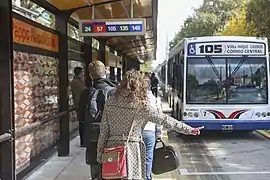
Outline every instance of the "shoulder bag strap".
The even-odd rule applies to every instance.
[[[140,108],[137,108],[134,116],[132,122],[130,130],[127,138],[126,145],[128,144],[130,137],[135,125],[135,119],[137,112],[138,114],[138,109]]]

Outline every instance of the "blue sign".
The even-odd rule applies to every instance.
[[[188,44],[188,55],[196,55],[196,44],[192,43]]]
[[[145,19],[141,18],[133,18],[131,19],[110,19],[104,20],[98,19],[88,20],[84,20],[80,21],[80,35],[83,36],[125,36],[140,35],[144,35],[145,33]]]
[[[143,24],[131,24],[130,27],[130,32],[141,32],[143,28],[142,25]]]

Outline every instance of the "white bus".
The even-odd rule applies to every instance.
[[[168,96],[170,105],[172,108],[172,115],[190,125],[197,127],[204,126],[206,130],[223,130],[227,131],[240,130],[249,131],[261,129],[270,129],[269,85],[269,64],[268,43],[266,38],[226,36],[212,36],[210,37],[203,37],[185,38],[175,47],[170,51],[169,55],[167,75],[170,92]]]

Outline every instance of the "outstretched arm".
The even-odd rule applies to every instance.
[[[156,129],[155,127],[156,133],[156,137],[161,137],[162,133],[162,129],[163,129],[162,125],[156,124]],[[156,98],[156,102],[157,110],[160,114],[161,113],[163,112],[162,109],[160,98]]]
[[[165,126],[167,129],[171,129],[184,134],[188,135],[192,134],[196,135],[200,133],[200,129],[202,128],[193,128],[190,126],[175,119],[167,115],[162,112],[159,112],[153,108],[149,105],[145,107],[144,107],[141,112],[142,112],[144,117],[146,117],[146,120],[155,123]]]

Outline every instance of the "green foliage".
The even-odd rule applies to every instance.
[[[266,0],[251,0],[247,5],[247,21],[249,22],[253,22],[258,31],[258,36],[270,37],[270,1]]]
[[[237,14],[232,17],[227,23],[226,27],[225,28],[220,34],[220,35],[227,36],[233,36],[231,35],[238,36],[256,36],[258,35],[258,31],[255,24],[252,20],[247,21],[247,8],[245,4],[239,9],[239,10]]]
[[[152,67],[152,61],[146,61],[148,62],[144,62],[144,63],[140,65],[140,71],[145,72],[152,72],[153,68]]]
[[[181,27],[180,31],[176,34],[174,38],[170,43],[170,49],[174,47],[181,39],[191,37],[207,36],[211,36],[217,33],[223,29],[227,21],[231,16],[235,14],[236,11],[239,7],[243,1],[231,0],[204,0],[204,2],[202,6],[195,10],[194,14],[186,19],[183,26]]]

